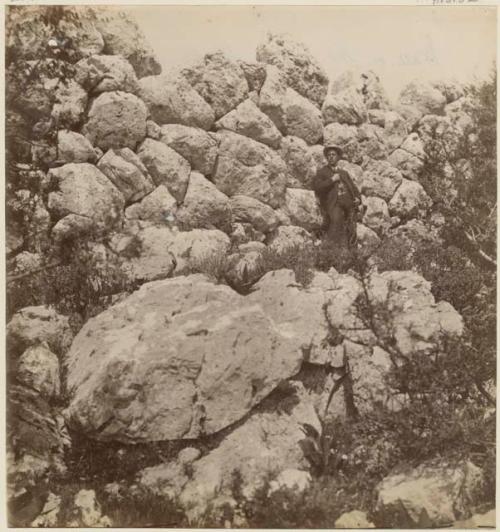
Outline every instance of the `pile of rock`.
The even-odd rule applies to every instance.
[[[174,461],[147,468],[137,474],[136,486],[179,500],[193,520],[211,503],[236,505],[230,490],[235,469],[241,474],[245,496],[251,496],[272,473],[277,485],[305,489],[310,482],[311,458],[306,452],[307,426],[320,436],[322,427],[318,414],[335,382],[333,375],[321,394],[311,394],[302,381],[305,363],[350,371],[350,405],[337,393],[331,407],[333,414],[345,417],[348,407],[364,412],[378,402],[399,409],[406,399],[389,388],[385,378],[394,361],[380,338],[360,320],[355,302],[363,294],[380,303],[389,301],[391,312],[384,326],[392,330],[396,349],[407,357],[438,350],[445,336],[461,336],[463,324],[460,315],[446,302],[435,302],[428,282],[413,272],[372,272],[364,285],[351,275],[316,273],[307,289],[298,284],[291,269],[251,277],[252,291],[246,297],[201,275],[189,275],[200,262],[218,261],[229,255],[229,278],[242,279],[268,248],[278,253],[315,242],[323,219],[309,181],[324,162],[323,143],[342,145],[347,159],[341,163],[362,192],[367,214],[357,228],[361,251],[370,255],[384,239],[426,233],[426,220],[433,204],[419,182],[426,136],[438,128],[453,138],[467,123],[467,104],[457,91],[414,83],[403,90],[398,105],[391,107],[375,73],[349,73],[331,82],[305,47],[283,36],[272,36],[258,48],[256,62],[234,62],[220,52],[207,54],[200,63],[164,76],[138,28],[126,17],[81,9],[83,26],[68,27],[77,51],[74,80],[65,85],[52,84],[56,95],[52,106],[43,98],[52,79],[28,88],[29,101],[59,125],[55,144],[39,143],[33,150],[33,162],[51,170],[26,169],[26,180],[36,180],[42,190],[34,208],[43,237],[56,242],[107,233],[111,252],[123,256],[125,273],[142,288],[86,323],[71,345],[67,321],[46,308],[23,308],[8,326],[14,385],[11,391],[12,432],[19,445],[10,461],[13,501],[42,486],[47,472],[58,468],[66,440],[60,413],[49,401],[61,392],[59,361],[64,358],[69,403],[64,414],[67,425],[90,438],[131,444],[183,439],[187,444]],[[74,499],[82,514],[74,521],[81,526],[106,526],[110,522],[101,516],[93,492],[83,491]],[[20,56],[31,62],[48,36],[44,24],[23,26],[27,43]],[[41,262],[29,243],[12,239],[11,252],[29,247],[15,258],[23,270],[35,269]],[[428,508],[408,511],[412,524],[443,524]],[[379,506],[393,507],[390,479],[380,489]],[[338,526],[356,522],[370,526],[364,515],[354,512],[340,518]],[[223,435],[210,452],[194,443],[214,434]],[[456,509],[463,496],[461,476],[456,474],[457,495],[445,506]],[[31,195],[23,188],[17,192],[15,208],[22,210]],[[45,489],[37,504],[57,508]],[[132,241],[139,243],[135,257],[126,253]],[[446,519],[456,520],[467,513],[448,511]],[[36,516],[28,512],[19,522],[29,525]]]
[[[272,35],[257,49],[257,62],[233,62],[221,52],[207,54],[200,63],[164,76],[138,28],[128,18],[105,12],[82,10],[78,13],[94,30],[84,35],[84,27],[70,29],[77,48],[74,79],[67,85],[55,83],[55,104],[45,110],[60,125],[55,146],[38,142],[33,152],[34,162],[56,167],[36,177],[43,192],[36,208],[44,221],[41,231],[55,240],[77,238],[95,231],[114,233],[115,251],[120,252],[132,236],[140,241],[142,250],[126,270],[133,279],[145,281],[187,271],[192,263],[239,251],[239,247],[252,241],[268,244],[279,238],[278,226],[293,227],[296,234],[313,239],[322,226],[322,216],[309,182],[323,162],[322,144],[330,141],[343,147],[347,158],[342,164],[362,193],[367,212],[358,227],[360,248],[369,255],[392,229],[414,218],[425,218],[433,204],[418,181],[424,155],[423,142],[431,126],[454,133],[467,118],[460,93],[415,83],[403,90],[399,104],[392,108],[375,73],[348,73],[333,81],[328,92],[328,77],[304,46],[286,37]],[[47,85],[36,84],[27,91],[31,101],[43,101]],[[47,36],[45,26],[37,24],[28,40],[40,44]],[[21,56],[31,59],[33,49],[23,49]]]

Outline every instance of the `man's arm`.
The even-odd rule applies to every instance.
[[[349,175],[346,171],[342,171],[342,175],[347,185],[350,189],[353,196],[356,202],[357,203],[361,203],[361,194],[358,188],[353,181]]]

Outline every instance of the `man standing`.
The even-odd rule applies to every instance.
[[[342,148],[336,145],[328,145],[323,149],[328,164],[319,170],[313,180],[312,187],[318,198],[324,214],[328,238],[340,246],[353,247],[356,243],[356,215],[361,202],[361,196],[358,189],[351,179],[347,172],[337,167],[338,163],[343,155]]]

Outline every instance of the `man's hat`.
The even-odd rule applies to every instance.
[[[329,151],[334,150],[338,153],[341,158],[343,154],[343,150],[341,146],[333,144],[327,144],[329,145],[325,145],[324,148],[323,152],[325,156]]]

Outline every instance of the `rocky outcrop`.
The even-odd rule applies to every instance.
[[[164,223],[158,226],[147,224],[140,225],[130,228],[127,233],[118,234],[113,238],[112,245],[113,249],[127,259],[123,266],[124,271],[131,280],[137,282],[143,282],[170,277],[173,273],[184,274],[194,271],[200,271],[199,268],[208,268],[212,265],[216,266],[221,261],[228,251],[230,243],[228,236],[218,230],[211,230],[195,229],[191,231],[180,232],[174,227],[170,227],[164,218]]]
[[[287,84],[301,95],[306,98],[312,101],[319,107],[322,105],[327,92],[328,82],[328,78],[325,72],[303,44],[293,41],[290,37],[283,35],[268,35],[267,42],[261,45],[257,49],[256,56],[258,61],[274,66],[283,71],[285,75]]]
[[[367,110],[364,102],[360,94],[353,89],[346,89],[346,90],[333,94],[328,95],[325,100],[322,107],[323,119],[325,125],[334,122],[343,123],[353,125],[358,125],[366,121],[367,117]]]
[[[57,136],[57,151],[59,160],[65,163],[83,163],[87,162],[92,163],[96,162],[97,156],[95,151],[89,140],[81,134],[67,130],[59,130]]]
[[[479,468],[470,462],[465,462],[454,465],[443,463],[423,463],[415,469],[391,475],[383,480],[377,489],[378,493],[377,508],[386,526],[406,528],[411,527],[427,528],[432,527],[448,526],[458,519],[466,517],[470,507],[475,503],[479,503],[478,496],[482,489],[483,473]]]
[[[182,75],[188,80],[191,85],[213,109],[216,119],[219,119],[236,107],[247,98],[249,90],[245,75],[239,65],[230,60],[221,52],[217,52],[212,54],[206,54],[201,64],[182,70]]]
[[[159,129],[158,138],[155,140],[160,140],[188,161],[192,169],[202,174],[207,177],[212,175],[217,156],[217,140],[203,129],[186,126],[181,124],[166,124]]]
[[[336,520],[334,524],[335,528],[348,529],[360,529],[375,528],[375,525],[369,521],[366,514],[358,510],[352,510],[354,511],[347,512],[343,514]]]
[[[389,107],[389,102],[386,94],[379,77],[376,73],[370,70],[361,72],[350,70],[333,80],[330,87],[330,93],[335,95],[347,90],[354,90],[362,99],[365,105],[368,110],[375,109],[385,109]]]
[[[88,219],[96,229],[108,231],[115,224],[120,221],[123,215],[124,197],[105,175],[95,167],[87,163],[76,164],[72,163],[50,171],[48,175],[57,185],[57,190],[48,194],[48,208],[52,215],[59,218],[69,215],[76,215]]]
[[[426,114],[443,114],[444,108],[447,102],[445,96],[436,88],[430,84],[414,81],[405,86],[399,96],[399,104],[407,106],[412,106],[418,109],[422,116]]]
[[[51,350],[57,354],[64,354],[70,346],[72,340],[72,336],[68,318],[59,314],[52,308],[44,306],[35,306],[33,307],[26,307],[20,310],[15,314],[7,325],[7,336],[9,349],[20,354],[28,348],[44,343],[48,345]]]
[[[223,132],[216,134],[219,141],[219,153],[213,177],[213,181],[217,188],[230,197],[239,194],[252,197],[271,206],[276,207],[283,203],[286,183],[286,166],[282,159],[270,148],[249,138],[230,132]]]
[[[432,204],[432,201],[426,193],[421,184],[404,178],[388,205],[390,214],[404,218],[424,216]]]
[[[104,156],[99,161],[97,166],[102,173],[109,179],[122,194],[126,202],[134,202],[139,200],[154,190],[154,184],[141,160],[133,151],[128,148],[124,148],[119,150],[108,150]]]
[[[167,223],[170,221],[174,222],[177,209],[177,200],[171,195],[166,186],[160,185],[139,202],[132,205],[125,210],[125,218],[132,220],[144,220],[152,222]]]
[[[89,93],[96,94],[104,92],[117,91],[136,93],[139,88],[136,75],[130,63],[120,56],[110,55],[96,55],[83,59],[75,65],[76,72],[75,77],[76,81]]]
[[[92,102],[83,131],[92,144],[104,150],[116,148],[123,148],[127,147],[133,150],[146,136],[147,107],[142,100],[132,94],[119,91],[102,93]]]
[[[274,230],[278,225],[279,222],[274,210],[267,205],[253,198],[242,195],[236,195],[230,198],[230,203],[234,221],[237,222],[249,223],[258,231],[264,233],[268,233]]]
[[[181,207],[177,210],[176,217],[178,223],[185,229],[203,228],[208,229],[219,229],[226,232],[230,232],[232,219],[231,207],[229,199],[226,195],[219,191],[214,184],[209,181],[202,175],[196,172],[191,172],[189,180],[189,184]]]
[[[189,183],[190,167],[189,163],[175,151],[162,142],[151,139],[146,139],[139,148],[137,153],[140,159],[150,174],[154,182],[158,186],[163,184],[176,199],[179,203],[183,201]]]
[[[310,233],[303,228],[292,225],[285,225],[277,228],[269,237],[267,243],[270,250],[278,254],[283,254],[291,250],[305,248],[308,244],[312,244],[313,239]]]
[[[235,109],[231,111],[216,122],[216,126],[217,130],[224,129],[246,136],[271,147],[275,149],[279,147],[282,136],[281,134],[270,118],[260,111],[258,107],[251,100],[247,99],[238,105]]]
[[[362,175],[361,192],[367,196],[376,196],[386,201],[391,200],[395,192],[401,184],[403,180],[401,172],[386,161],[381,161],[370,159],[364,160],[364,171]]]
[[[308,99],[286,85],[282,72],[272,66],[268,66],[266,70],[266,79],[259,95],[259,107],[274,123],[283,135],[289,135],[301,138],[309,144],[315,144],[322,138],[322,126],[323,128],[321,113]]]
[[[133,442],[197,437],[219,431],[243,417],[284,379],[298,371],[302,356],[300,352],[294,352],[289,339],[281,334],[258,306],[245,304],[239,296],[226,287],[213,285],[202,276],[192,276],[143,285],[139,291],[86,324],[77,336],[67,357],[68,387],[72,396],[68,412],[71,424],[98,439],[114,439]],[[96,354],[99,358],[99,367],[89,363]],[[233,353],[229,364],[225,355],[229,351]],[[255,336],[252,331],[259,329],[259,335]],[[113,384],[103,387],[103,381]]]
[[[321,212],[319,204],[314,192],[307,190],[291,188],[286,188],[284,210],[291,220],[292,224],[303,228],[309,231],[319,230],[323,224],[323,216]]]
[[[305,141],[297,137],[287,136],[282,139],[280,149],[280,155],[287,165],[289,176],[287,183],[289,187],[300,188],[309,188],[312,180],[318,168],[316,159],[312,151],[314,147],[309,147]],[[321,155],[323,150],[321,146]]]
[[[214,124],[215,118],[214,111],[210,106],[191,86],[183,76],[174,77],[170,76],[149,76],[139,80],[139,96],[146,103],[151,119],[160,125],[167,124],[180,124],[210,130]]]
[[[363,217],[363,224],[377,233],[377,234],[382,235],[387,231],[391,224],[388,206],[384,200],[378,197],[370,196],[363,199],[363,205],[367,208]]]
[[[298,383],[290,385],[281,405],[277,401],[275,408],[254,413],[246,422],[230,433],[218,447],[192,464],[192,477],[183,487],[179,499],[182,505],[188,509],[188,516],[193,520],[202,513],[210,502],[217,504],[217,500],[232,499],[232,487],[234,480],[234,474],[236,470],[242,480],[243,496],[251,498],[257,489],[262,486],[269,475],[293,469],[307,473],[310,465],[300,445],[305,438],[303,427],[306,423],[320,432],[321,428],[319,420],[309,397],[303,387]]]
[[[118,56],[123,56],[134,68],[138,78],[142,78],[146,76],[161,74],[161,66],[156,58],[152,49],[146,41],[143,34],[135,22],[126,14],[118,11],[112,12],[105,8],[101,8],[95,21],[95,25],[101,34],[104,41],[104,50],[106,54]]]

